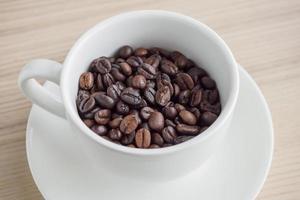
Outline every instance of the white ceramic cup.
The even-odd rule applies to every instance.
[[[29,62],[22,70],[19,77],[19,85],[24,94],[34,103],[58,116],[67,119],[74,131],[74,135],[78,136],[83,148],[88,154],[92,164],[100,170],[106,170],[121,176],[127,176],[134,179],[153,180],[170,180],[185,175],[205,162],[210,155],[217,150],[229,127],[235,105],[237,100],[239,87],[239,78],[237,65],[230,50],[221,38],[213,31],[205,25],[194,19],[180,14],[164,11],[135,11],[118,15],[101,22],[81,36],[69,52],[63,64],[50,60],[40,59]],[[216,82],[220,93],[222,112],[216,121],[205,131],[196,137],[186,142],[171,147],[156,149],[140,149],[130,148],[107,141],[90,130],[82,121],[77,112],[75,101],[78,88],[78,81],[81,73],[85,72],[93,59],[102,56],[111,56],[121,46],[126,44],[136,47],[161,47],[171,50],[178,50],[204,68]],[[56,98],[42,87],[34,78],[43,78],[59,85],[61,92],[61,100]]]

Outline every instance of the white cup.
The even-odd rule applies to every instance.
[[[135,11],[118,15],[101,22],[81,36],[69,52],[63,64],[58,63],[54,61],[42,59],[33,60],[24,67],[19,76],[19,85],[24,94],[34,103],[60,117],[65,118],[74,130],[74,134],[78,136],[83,148],[87,151],[91,161],[91,165],[95,165],[101,170],[107,170],[120,176],[127,176],[133,179],[154,180],[170,180],[185,175],[203,164],[218,148],[228,130],[238,95],[239,85],[239,78],[237,65],[230,50],[222,39],[213,31],[205,25],[194,19],[180,14],[164,11]],[[178,50],[203,67],[216,82],[220,93],[222,112],[216,121],[205,131],[191,140],[171,147],[156,149],[138,149],[125,147],[108,141],[92,132],[82,121],[77,112],[75,101],[78,89],[78,81],[81,73],[85,72],[93,59],[102,56],[111,56],[121,46],[126,44],[136,47],[161,47],[171,50]],[[43,78],[59,85],[61,92],[61,101],[44,89],[34,78]]]

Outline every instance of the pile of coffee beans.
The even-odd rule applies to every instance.
[[[165,147],[178,144],[186,141],[196,136],[208,128],[217,118],[221,111],[221,107],[218,90],[215,81],[211,79],[205,70],[197,66],[194,62],[178,51],[171,52],[161,48],[139,48],[135,49],[127,45],[120,48],[114,57],[99,57],[91,62],[88,72],[84,72],[80,77],[78,94],[76,102],[79,114],[85,124],[98,135],[112,142],[135,148],[156,148]]]

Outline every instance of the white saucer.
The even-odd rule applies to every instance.
[[[33,106],[29,118],[27,129],[27,156],[31,171],[38,188],[47,200],[92,200],[96,199],[111,200],[151,200],[155,199],[174,200],[197,200],[201,199],[208,200],[239,200],[254,199],[263,186],[271,164],[273,149],[273,132],[271,116],[265,100],[256,84],[246,71],[240,68],[240,93],[230,132],[222,148],[206,163],[198,169],[187,176],[172,182],[154,183],[137,182],[119,177],[113,177],[100,172],[94,173],[81,149],[69,128],[67,122],[43,110],[37,106]],[[54,92],[59,93],[56,85],[46,82],[45,87]]]

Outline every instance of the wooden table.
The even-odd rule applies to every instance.
[[[88,0],[67,1],[57,0],[50,1],[28,0],[0,0],[0,138],[0,200],[30,200],[43,199],[34,183],[30,173],[26,159],[25,146],[25,130],[31,103],[22,96],[17,86],[16,81],[21,67],[28,61],[35,58],[49,58],[62,62],[68,51],[77,38],[87,29],[102,20],[121,12],[140,9],[164,9],[180,12],[193,17],[207,24],[221,35],[231,48],[238,62],[242,64],[258,83],[268,102],[272,112],[275,131],[275,151],[271,170],[266,183],[258,198],[262,200],[296,200],[300,198],[300,105],[300,0],[235,0],[219,1],[215,0],[203,1],[182,1],[178,0],[156,1],[144,0],[104,1]]]

